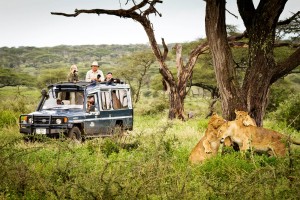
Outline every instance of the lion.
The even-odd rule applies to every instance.
[[[205,134],[193,149],[189,157],[189,161],[192,163],[198,163],[204,161],[204,160],[213,156],[217,155],[219,148],[220,144],[220,140],[217,136],[218,132],[218,128],[222,126],[226,121],[226,120],[219,116],[215,113],[214,112],[208,124],[208,127],[205,132]],[[239,111],[235,110],[236,118],[235,120],[240,124],[243,125],[256,125],[255,121],[249,116],[248,112],[243,111]],[[232,146],[232,142],[229,137],[227,138],[226,138],[224,142],[224,146]]]
[[[245,126],[250,126],[250,125],[254,126],[258,126],[257,125],[254,119],[250,117],[249,113],[245,111],[241,111],[235,110],[236,118],[235,120],[239,123],[241,123]]]
[[[282,134],[278,132],[268,129],[251,125],[247,126],[242,125],[236,121],[230,121],[225,123],[219,128],[217,137],[222,141],[229,136],[231,140],[239,145],[241,151],[253,150],[255,152],[266,153],[271,156],[277,156],[281,157],[285,156],[286,152],[286,146],[288,139],[292,144],[300,145],[300,142],[295,141],[293,140],[289,140],[288,136]]]
[[[235,110],[236,118],[235,117],[235,122],[239,124],[241,126],[248,126],[252,125],[253,126],[257,126],[257,125],[254,119],[250,117],[249,113],[245,111],[241,111]],[[230,137],[226,137],[223,142],[224,145],[223,146],[229,147],[229,146],[233,147],[234,150],[239,151],[239,147],[236,143],[231,141]],[[222,151],[222,155],[224,150],[224,148]]]
[[[204,160],[213,156],[217,154],[220,145],[220,141],[217,137],[217,129],[227,121],[218,115],[219,114],[214,113],[213,114],[208,123],[208,126],[206,130],[204,135],[193,149],[189,157],[189,161],[194,164],[197,163],[204,161]]]

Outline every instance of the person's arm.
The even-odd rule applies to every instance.
[[[101,74],[100,81],[103,82],[105,78],[103,73],[100,69],[100,76]]]
[[[89,70],[86,75],[86,80],[85,78],[86,82],[91,82],[91,79],[89,71],[90,72]]]

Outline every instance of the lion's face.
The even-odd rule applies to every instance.
[[[221,141],[221,142],[223,142],[222,139],[223,141],[227,136],[225,134],[228,129],[229,125],[229,123],[227,122],[222,125],[221,126],[218,130],[217,137],[222,140]]]
[[[235,110],[236,118],[236,120],[242,121],[244,126],[248,126],[253,125],[251,126],[256,126],[256,121],[255,123],[254,119],[252,119],[248,113],[249,112],[243,111],[239,111]]]
[[[208,121],[208,125],[210,125],[214,128],[217,129],[227,121],[225,120],[221,117],[216,114],[213,114],[209,122]]]

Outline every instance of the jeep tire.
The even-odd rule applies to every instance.
[[[76,126],[74,126],[68,133],[67,137],[71,139],[71,140],[80,141],[81,141],[81,133],[80,129]]]

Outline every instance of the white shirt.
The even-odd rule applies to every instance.
[[[86,82],[90,82],[93,80],[91,79],[96,79],[99,73],[101,75],[100,80],[101,82],[104,81],[104,77],[105,79],[103,72],[101,70],[97,70],[95,73],[93,70],[89,70],[86,75]]]

